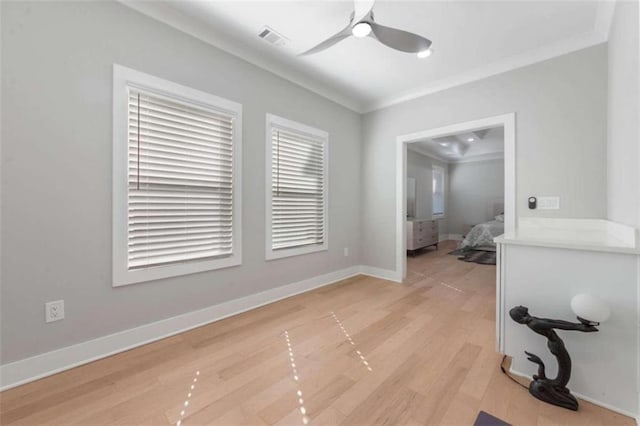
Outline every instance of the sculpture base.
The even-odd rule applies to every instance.
[[[529,393],[540,400],[550,404],[558,406],[575,411],[577,411],[579,405],[577,400],[570,392],[568,388],[560,388],[554,387],[551,381],[547,379],[534,379],[529,386]]]

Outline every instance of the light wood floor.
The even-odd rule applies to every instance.
[[[429,251],[409,260],[409,281],[404,286],[368,277],[357,277],[329,286],[34,382],[0,394],[1,424],[101,424],[196,425],[200,424],[249,425],[355,424],[472,425],[479,410],[484,410],[514,425],[633,425],[633,420],[582,401],[578,413],[543,404],[529,396],[527,390],[512,382],[499,371],[500,355],[495,352],[495,267],[462,262],[446,253],[454,248],[454,242],[445,242],[438,251]]]

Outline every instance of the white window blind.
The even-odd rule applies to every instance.
[[[432,214],[435,216],[444,216],[444,169],[434,166],[432,172]]]
[[[326,247],[326,149],[327,139],[326,135],[309,133],[296,130],[288,126],[272,125],[270,129],[271,160],[270,175],[271,189],[270,205],[271,247],[266,248],[279,257],[277,253],[300,254],[296,249],[311,251]]]
[[[129,270],[164,265],[232,256],[233,250],[233,147],[234,117],[198,104],[129,87],[128,92],[128,178],[127,257]]]

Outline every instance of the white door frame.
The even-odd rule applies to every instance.
[[[505,195],[505,233],[514,233],[517,226],[516,203],[516,131],[515,127],[516,113],[509,113],[503,115],[495,116],[432,129],[404,135],[398,136],[396,140],[396,272],[397,281],[403,281],[406,277],[406,181],[407,159],[407,144],[416,141],[459,133],[465,133],[490,127],[504,127]]]

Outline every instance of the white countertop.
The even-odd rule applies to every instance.
[[[566,219],[544,218],[519,218],[517,229],[514,233],[507,233],[495,238],[494,241],[499,244],[506,244],[561,248],[580,250],[611,252],[630,254],[640,254],[636,229],[610,221],[598,219]]]

